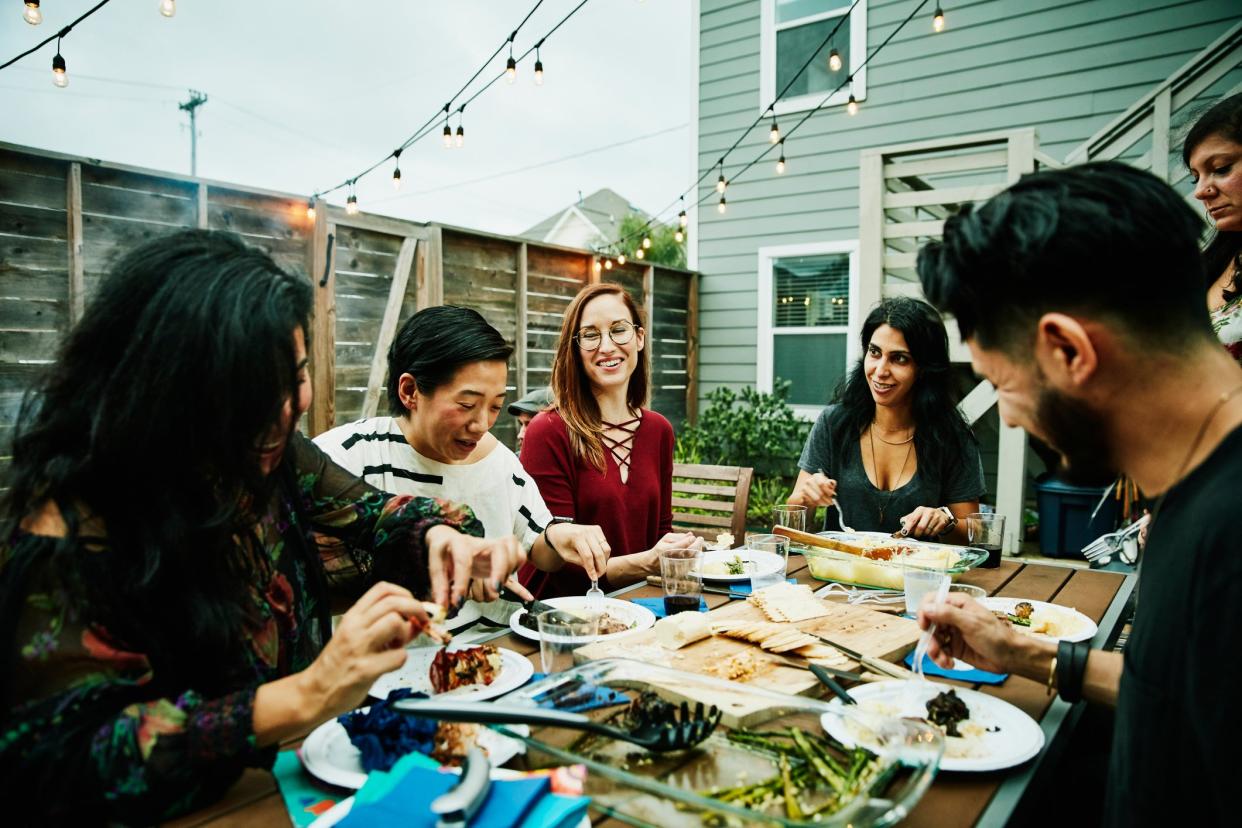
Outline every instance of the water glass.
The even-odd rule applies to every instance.
[[[550,611],[536,616],[540,637],[540,656],[542,669],[545,674],[560,672],[573,666],[573,652],[578,648],[589,644],[596,638],[598,631],[598,615],[591,615],[584,618],[566,619],[562,613]]]
[[[702,578],[701,574],[702,552],[695,548],[663,550],[660,555],[660,566],[666,616],[688,611],[699,611],[702,594]]]
[[[906,615],[915,616],[926,594],[936,594],[942,583],[950,577],[943,567],[938,567],[934,564],[918,563],[920,564],[906,564],[903,568],[903,581]]]
[[[774,525],[805,532],[806,531],[807,507],[799,505],[783,505],[773,508],[773,517]]]
[[[779,568],[773,570],[767,559],[761,563],[753,560],[748,565],[750,576],[752,592],[774,585],[785,582],[789,549],[789,539],[779,535],[752,535],[747,546],[750,551],[767,553],[777,556],[780,560]]]
[[[987,551],[987,559],[980,566],[987,568],[999,567],[1004,538],[1005,516],[993,513],[971,513],[966,519],[968,545]]]

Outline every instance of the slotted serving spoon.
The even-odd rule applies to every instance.
[[[658,721],[647,718],[624,730],[598,722],[582,714],[527,706],[491,702],[447,701],[436,699],[403,699],[392,704],[393,708],[403,713],[445,721],[500,724],[524,724],[566,728],[592,732],[634,744],[654,752],[667,752],[689,748],[707,739],[718,725],[722,714],[714,705],[706,710],[700,701],[691,711],[686,701],[680,704],[679,715]]]

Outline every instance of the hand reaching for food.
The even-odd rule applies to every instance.
[[[790,505],[802,505],[812,509],[822,506],[831,506],[834,501],[837,486],[837,482],[821,472],[812,474],[803,470],[799,474],[794,490],[787,500]]]
[[[441,605],[455,607],[465,599],[471,578],[480,579],[481,600],[492,601],[499,597],[500,586],[526,561],[526,551],[514,536],[485,539],[463,535],[447,525],[437,525],[428,530],[425,537],[428,551],[432,600]]]

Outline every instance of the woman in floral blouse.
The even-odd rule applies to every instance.
[[[375,678],[402,665],[408,643],[429,621],[417,596],[448,604],[460,603],[473,576],[492,597],[525,557],[513,538],[484,541],[474,515],[433,499],[388,496],[338,468],[295,428],[310,402],[305,338],[312,296],[310,283],[281,271],[266,255],[222,234],[193,231],[150,243],[130,253],[103,282],[49,374],[24,404],[16,431],[9,491],[0,507],[0,638],[7,663],[0,672],[0,792],[39,822],[152,822],[201,807],[224,792],[247,766],[269,767],[279,742],[360,704]],[[330,615],[351,605],[332,634]]]

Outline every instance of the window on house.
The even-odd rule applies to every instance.
[[[851,0],[764,0],[762,19],[761,107],[766,108],[780,91],[785,90],[776,107],[777,113],[810,109],[854,74],[853,92],[859,101],[865,97],[865,69],[859,70],[865,51],[865,0],[859,2],[853,13],[848,15]],[[830,100],[830,105],[845,104],[851,88],[847,85]],[[841,69],[833,71],[828,63],[834,48],[842,60]],[[835,34],[825,43],[835,28]]]
[[[789,403],[804,415],[813,416],[828,402],[847,369],[851,355],[851,325],[853,321],[854,259],[856,244],[848,242],[811,245],[798,248],[771,248],[760,251],[760,321],[758,333],[758,377],[760,390],[771,391],[778,379],[790,381]]]

